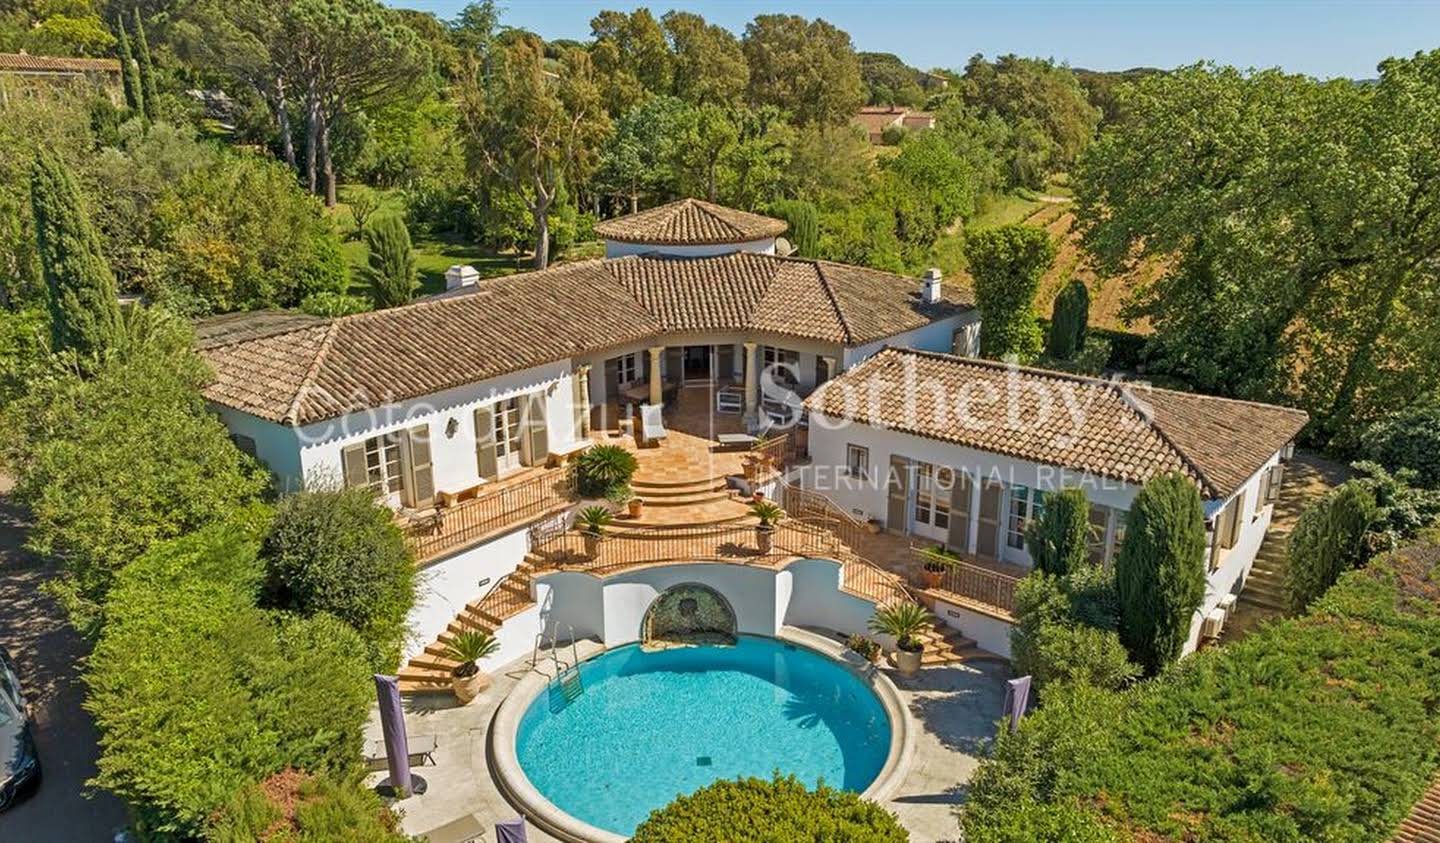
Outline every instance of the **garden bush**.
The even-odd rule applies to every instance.
[[[1075,279],[1065,286],[1056,297],[1053,303],[1052,317],[1047,336],[1046,355],[1057,360],[1071,360],[1084,347],[1088,326],[1090,298],[1088,289],[1083,281]]]
[[[1044,511],[1039,518],[1030,520],[1025,533],[1025,545],[1032,557],[1035,569],[1053,575],[1062,576],[1086,564],[1088,556],[1089,520],[1089,503],[1087,494],[1080,488],[1072,488],[1046,494]]]
[[[968,839],[991,841],[996,830],[1013,828],[1038,805],[1094,811],[1125,840],[1222,843],[1337,841],[1384,843],[1440,767],[1440,574],[1440,548],[1432,544],[1381,557],[1362,570],[1348,572],[1305,616],[1264,626],[1238,642],[1196,654],[1163,675],[1117,693],[1078,684],[1057,686],[1014,733],[1003,733],[973,779],[962,819]]]
[[[776,775],[771,781],[755,778],[718,781],[657,810],[636,829],[630,843],[810,843],[814,841],[844,841],[848,843],[905,843],[910,837],[893,815],[878,804],[864,800],[852,792],[837,790],[822,785],[811,791],[795,778]]]
[[[375,216],[365,224],[362,235],[367,248],[367,263],[358,273],[369,285],[372,299],[377,309],[409,304],[419,286],[415,255],[408,230],[402,217],[395,213],[384,213]]]
[[[348,778],[310,775],[287,768],[259,784],[249,786],[236,793],[212,820],[205,839],[211,843],[251,843],[262,840],[266,843],[329,843],[342,840],[348,843],[407,843],[413,839],[400,832],[398,820],[373,791]]]
[[[1062,578],[1036,572],[1022,579],[1016,591],[1015,624],[1010,634],[1012,661],[1017,674],[1031,676],[1038,691],[1055,682],[1084,681],[1105,688],[1120,688],[1131,682],[1139,672],[1115,633],[1117,612],[1114,580],[1109,572],[1097,565],[1085,564]]]
[[[1392,473],[1407,468],[1415,471],[1417,484],[1430,489],[1440,489],[1440,393],[1435,393],[1417,400],[1394,415],[1373,424],[1362,435],[1361,446],[1367,458],[1383,466]]]
[[[1137,493],[1129,511],[1127,532],[1116,561],[1116,581],[1119,604],[1119,635],[1134,660],[1151,676],[1180,656],[1188,637],[1192,616],[1204,597],[1206,583],[1204,514],[1198,491],[1191,480],[1175,471],[1154,477]]]
[[[119,573],[107,607],[108,620],[88,665],[86,707],[94,717],[102,746],[95,783],[127,801],[143,840],[199,837],[216,811],[237,792],[288,766],[316,773],[350,773],[356,765],[361,731],[373,694],[363,642],[353,630],[327,614],[304,619],[255,607],[264,571],[257,555],[266,513],[255,506],[235,512],[232,519],[156,545]]]
[[[263,605],[307,615],[327,613],[351,625],[364,639],[376,670],[391,670],[397,665],[406,630],[405,620],[415,598],[417,576],[414,557],[390,510],[382,505],[368,488],[306,490],[281,499],[261,550],[266,570]]]
[[[1288,541],[1284,587],[1291,612],[1301,612],[1335,583],[1344,572],[1358,566],[1366,557],[1365,538],[1378,515],[1374,495],[1360,483],[1347,482],[1314,502],[1302,512]]]

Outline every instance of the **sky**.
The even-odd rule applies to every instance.
[[[780,0],[776,2],[662,1],[646,4],[657,16],[672,7],[695,12],[738,33],[758,13],[785,13],[824,18],[850,33],[859,51],[893,52],[917,68],[960,68],[977,51],[992,56],[1008,53],[1051,58],[1088,69],[1115,70],[1138,66],[1170,68],[1203,59],[1245,67],[1276,67],[1321,77],[1372,78],[1381,58],[1440,48],[1440,2],[1282,2],[1263,0],[1200,3],[1163,0],[1116,2],[965,2],[961,0],[875,0]],[[567,0],[502,0],[504,24],[532,30],[547,38],[588,39],[590,17],[603,8],[630,10],[641,3]],[[424,9],[445,18],[453,16],[467,0],[385,0],[392,5]]]

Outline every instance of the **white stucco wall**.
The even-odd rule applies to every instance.
[[[843,356],[843,368],[849,369],[887,347],[910,348],[935,352],[950,353],[953,349],[955,334],[967,326],[979,324],[980,318],[978,310],[971,310],[924,326],[862,345],[846,349]],[[971,337],[970,348],[965,349],[966,356],[978,355],[978,329],[966,335]]]
[[[745,252],[775,254],[775,238],[763,238],[757,240],[738,243],[685,246],[676,245],[633,243],[611,240],[605,240],[605,258],[613,258],[644,254],[659,254],[684,257],[707,257],[738,252]]]
[[[218,405],[211,406],[230,433],[249,437],[255,442],[256,456],[273,473],[277,490],[281,492],[291,492],[302,488],[303,474],[299,441],[293,428],[268,421],[238,410]]]
[[[406,619],[410,631],[405,654],[407,660],[435,640],[462,611],[466,604],[479,598],[519,565],[527,551],[527,529],[519,529],[432,563],[420,572],[416,602]]]
[[[980,648],[1007,658],[1011,657],[1010,633],[1013,627],[1009,622],[945,601],[937,601],[933,612],[940,622],[975,641]]]

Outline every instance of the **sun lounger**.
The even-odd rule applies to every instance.
[[[660,405],[645,404],[640,407],[641,423],[641,444],[659,444],[667,437],[667,432],[663,426],[662,409]]]

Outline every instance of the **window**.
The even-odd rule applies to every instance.
[[[769,371],[775,380],[794,382],[798,376],[799,370],[799,352],[767,345],[762,347],[762,371]]]
[[[231,434],[230,438],[232,442],[238,450],[247,455],[253,457],[257,457],[256,444],[255,438],[240,434]]]
[[[915,511],[915,519],[917,523],[929,525],[937,529],[949,529],[950,519],[949,497],[954,485],[954,475],[952,468],[921,463],[917,465],[917,476]]]
[[[1044,508],[1043,496],[1044,492],[1020,485],[1010,486],[1010,503],[1006,538],[1008,546],[1014,549],[1024,549],[1024,536],[1029,520],[1042,516]]]
[[[396,432],[366,439],[365,447],[366,485],[381,493],[399,493],[403,487],[403,481],[401,469],[401,433]]]
[[[1112,509],[1108,507],[1096,504],[1091,504],[1089,512],[1089,520],[1087,540],[1088,559],[1093,563],[1103,562],[1107,557],[1107,540]]]
[[[852,444],[847,444],[846,455],[846,472],[847,476],[858,478],[868,477],[869,471],[869,453],[868,448]]]
[[[619,385],[630,385],[640,380],[640,373],[642,369],[640,352],[635,352],[617,358],[617,372]]]
[[[1128,510],[1115,510],[1114,515],[1114,524],[1112,540],[1112,557],[1119,554],[1124,542],[1128,517]]]

